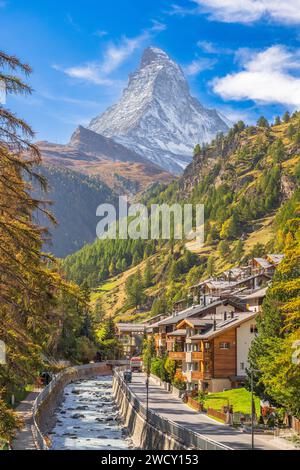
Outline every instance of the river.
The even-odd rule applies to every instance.
[[[108,376],[100,376],[92,379],[77,381],[65,387],[63,400],[56,412],[56,422],[55,426],[49,434],[52,443],[51,450],[124,450],[132,448],[131,443],[126,434],[126,430],[122,425],[119,419],[118,410],[113,400],[112,393],[112,377]]]

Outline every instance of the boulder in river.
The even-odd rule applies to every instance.
[[[85,415],[77,413],[76,413],[70,417],[72,418],[70,419],[80,419],[85,418]]]

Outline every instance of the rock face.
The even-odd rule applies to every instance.
[[[147,164],[147,160],[133,151],[116,142],[112,139],[98,134],[80,125],[73,134],[70,141],[69,146],[90,156],[95,156],[98,160],[107,159],[114,161],[121,161]]]
[[[174,173],[180,173],[191,160],[194,146],[198,143],[208,142],[218,133],[227,131],[228,127],[225,121],[216,111],[204,108],[197,99],[190,95],[189,86],[181,68],[166,53],[159,49],[151,47],[145,50],[138,70],[129,76],[129,82],[120,101],[105,112],[91,121],[88,129],[110,138],[166,169]]]
[[[130,196],[145,190],[154,183],[168,183],[173,179],[172,175],[153,162],[135,152],[135,151],[116,142],[111,138],[101,135],[81,126],[79,126],[74,132],[69,143],[65,145],[61,145],[48,142],[37,142],[45,164],[53,166],[65,167],[76,172],[86,175],[98,177],[108,186],[119,194]]]

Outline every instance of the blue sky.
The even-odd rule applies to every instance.
[[[216,108],[233,121],[241,118],[250,123],[262,114],[271,119],[277,114],[300,108],[300,0],[197,0],[170,1],[166,0],[85,0],[69,1],[0,0],[0,48],[8,53],[17,55],[32,66],[34,71],[29,80],[35,91],[31,97],[8,97],[8,107],[29,121],[37,133],[37,139],[45,139],[55,142],[66,142],[77,125],[85,125],[108,106],[116,101],[127,81],[128,74],[137,67],[144,48],[150,45],[162,48],[184,68],[192,91],[204,105]]]

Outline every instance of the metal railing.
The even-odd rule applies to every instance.
[[[151,410],[148,410],[148,423],[161,432],[171,437],[175,438],[175,440],[181,443],[188,448],[193,448],[203,450],[233,450],[232,448],[221,443],[215,441],[170,420],[165,418]],[[142,416],[142,418],[146,420],[147,416],[147,411],[145,406],[140,401],[134,392],[130,390],[126,383],[125,383],[119,370],[114,370],[114,377],[129,402],[135,411]]]

